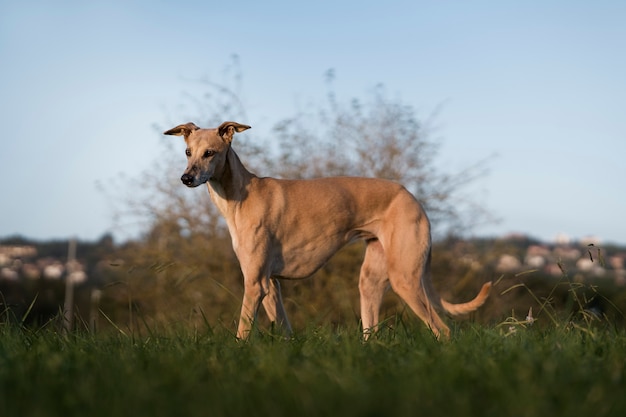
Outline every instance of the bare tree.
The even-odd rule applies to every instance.
[[[315,112],[301,113],[278,122],[274,129],[275,138],[279,143],[277,155],[268,156],[280,162],[276,164],[266,163],[274,175],[291,178],[306,178],[337,175],[361,176],[383,178],[399,182],[409,189],[424,205],[431,220],[441,235],[458,234],[468,230],[475,224],[490,218],[488,213],[480,203],[464,195],[463,189],[487,173],[486,159],[455,173],[441,171],[436,162],[441,143],[432,138],[432,116],[423,122],[418,119],[412,107],[388,98],[383,87],[379,85],[366,102],[354,98],[347,105],[338,103],[334,93],[329,93],[327,103]]]

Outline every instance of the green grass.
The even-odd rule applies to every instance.
[[[626,416],[626,333],[609,329],[581,330],[570,325],[546,329],[518,327],[512,334],[507,327],[484,328],[473,325],[463,325],[454,330],[452,341],[439,343],[417,322],[401,323],[393,330],[386,330],[375,339],[363,344],[356,329],[309,328],[288,341],[264,332],[245,343],[237,342],[225,329],[207,329],[203,334],[182,330],[140,338],[115,334],[100,335],[82,334],[63,335],[47,329],[33,332],[8,325],[0,325],[0,416],[263,416],[507,416]]]

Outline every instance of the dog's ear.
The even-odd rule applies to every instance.
[[[193,131],[200,129],[194,123],[188,122],[190,123],[183,124],[175,127],[164,132],[165,135],[169,135],[184,136],[185,140]]]
[[[228,143],[232,142],[233,137],[235,132],[239,133],[250,128],[250,126],[245,125],[235,122],[228,121],[221,124],[218,128],[218,135],[224,139]]]

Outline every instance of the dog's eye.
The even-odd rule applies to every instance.
[[[185,151],[186,156],[189,157],[191,156],[191,151],[188,147]]]
[[[215,153],[215,151],[211,150],[206,150],[203,155],[204,158],[208,158],[214,155]]]

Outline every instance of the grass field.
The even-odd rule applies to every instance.
[[[0,416],[263,416],[579,416],[626,416],[626,334],[620,330],[563,325],[550,328],[496,326],[488,328],[464,323],[456,327],[449,342],[437,342],[417,320],[406,320],[363,344],[356,328],[314,328],[302,331],[289,341],[261,331],[248,342],[237,342],[227,330],[206,328],[201,334],[186,330],[164,332],[141,338],[118,334],[72,334],[67,336],[48,329],[32,332],[13,325],[0,325]]]

